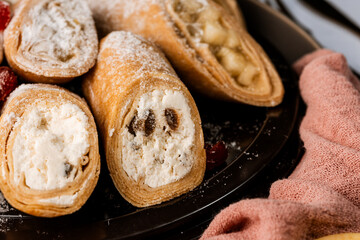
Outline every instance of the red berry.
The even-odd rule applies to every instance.
[[[8,3],[4,1],[0,1],[0,31],[4,31],[8,24],[9,24],[11,17],[10,7],[9,3]]]
[[[228,154],[228,152],[224,143],[220,141],[221,142],[218,142],[214,145],[212,146],[208,144],[205,145],[206,153],[206,170],[211,170],[219,166],[224,163],[227,158]]]
[[[7,97],[17,86],[17,77],[14,73],[9,67],[3,66],[1,67],[0,68],[0,101],[4,101]]]

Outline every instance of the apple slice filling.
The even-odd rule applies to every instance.
[[[256,78],[259,74],[259,69],[244,52],[239,35],[240,34],[226,25],[220,11],[214,6],[209,4],[205,1],[199,0],[173,0],[173,6],[174,10],[181,20],[185,22],[188,32],[195,42],[197,42],[208,45],[209,49],[223,67],[239,85],[246,87],[251,86]]]

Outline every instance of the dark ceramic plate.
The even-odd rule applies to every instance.
[[[157,206],[140,209],[133,207],[122,198],[115,188],[109,176],[107,167],[103,164],[99,182],[93,194],[83,208],[74,214],[54,219],[48,219],[38,218],[26,215],[12,208],[3,200],[0,210],[0,238],[5,239],[94,239],[147,238],[154,235],[175,238],[184,238],[197,237],[204,227],[197,227],[201,222],[208,223],[214,213],[226,206],[229,202],[234,201],[246,195],[250,181],[262,172],[266,171],[267,165],[279,162],[286,149],[294,147],[296,156],[301,146],[297,136],[294,143],[289,144],[289,139],[297,130],[297,123],[299,119],[299,103],[300,99],[297,84],[297,79],[289,66],[293,61],[302,55],[315,49],[317,45],[302,31],[295,25],[284,17],[265,6],[250,0],[244,0],[239,2],[246,18],[249,30],[263,46],[275,65],[284,83],[286,94],[282,104],[274,108],[262,108],[216,101],[195,96],[202,119],[205,139],[209,143],[214,143],[220,140],[226,143],[229,153],[226,163],[214,170],[206,173],[203,183],[193,191],[180,197]],[[288,165],[282,171],[294,168],[295,161]],[[186,233],[187,229],[193,229],[194,233]]]

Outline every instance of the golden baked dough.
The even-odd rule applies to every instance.
[[[97,130],[93,117],[85,101],[76,95],[62,88],[44,84],[26,84],[18,87],[9,97],[5,104],[0,120],[0,189],[7,201],[16,209],[35,216],[46,217],[55,217],[72,213],[80,209],[87,200],[95,187],[100,173],[100,161]]]
[[[85,77],[83,84],[84,94],[91,107],[100,130],[104,144],[107,163],[113,181],[120,194],[129,202],[135,206],[142,207],[158,204],[187,192],[199,185],[203,178],[206,165],[203,134],[199,114],[194,101],[187,89],[177,76],[164,56],[155,45],[129,32],[113,32],[101,40],[99,54],[96,65]]]
[[[222,6],[228,13],[229,14],[236,19],[235,22],[236,23],[240,26],[237,27],[241,27],[245,29],[246,29],[246,26],[245,21],[243,17],[243,15],[238,5],[236,0],[212,0],[216,3]]]
[[[284,93],[282,82],[267,55],[246,31],[240,13],[234,9],[235,1],[229,0],[224,2],[209,0],[137,0],[132,1],[120,0],[99,2],[87,0],[92,10],[95,21],[100,32],[107,32],[115,30],[126,30],[140,35],[156,43],[164,52],[181,78],[189,87],[209,96],[230,101],[235,101],[258,106],[275,106],[282,101]]]
[[[94,65],[98,50],[98,40],[94,22],[88,4],[83,0],[24,0],[16,4],[15,14],[5,32],[4,45],[5,55],[10,66],[16,73],[31,82],[50,83],[63,83],[68,81],[87,72]]]

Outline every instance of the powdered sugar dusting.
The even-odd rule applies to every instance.
[[[117,31],[111,33],[101,41],[97,64],[95,68],[96,74],[99,73],[99,78],[109,79],[108,83],[110,88],[117,89],[119,96],[124,90],[128,93],[128,88],[133,84],[139,84],[139,91],[146,91],[151,83],[152,82],[146,80],[155,78],[168,83],[177,83],[174,85],[178,86],[179,81],[177,75],[170,65],[161,51],[152,43],[140,37],[129,32],[121,31]],[[111,92],[103,88],[101,99],[103,102],[113,101]],[[93,104],[93,111],[95,115],[102,110],[98,108],[99,104]],[[92,95],[91,88],[89,94]],[[115,110],[116,104],[113,104]],[[112,129],[114,126],[110,126]]]
[[[100,1],[88,0],[87,1],[93,13],[97,28],[100,36],[104,36],[112,31],[121,30],[123,29],[122,22],[126,19],[132,16],[141,12],[146,12],[150,9],[152,5],[161,3],[161,1],[153,0],[115,0],[104,0]],[[139,18],[133,22],[138,28],[142,28],[146,26],[144,19]]]
[[[111,130],[110,128],[109,135],[111,137],[112,137],[115,130],[113,127]]]
[[[127,10],[125,12],[124,10],[123,18],[127,18],[140,10],[145,11],[147,11],[149,7],[150,6],[155,3],[157,3],[160,1],[152,0],[144,0],[142,1],[121,1],[123,8]]]
[[[125,69],[127,65],[134,70],[131,72],[132,78],[128,81],[145,78],[156,72],[160,72],[164,75],[167,74],[176,77],[176,74],[160,50],[156,46],[142,38],[129,32],[119,31],[110,33],[102,44],[99,55],[98,61],[100,62],[104,61],[104,65],[107,69],[109,75],[116,75],[120,68]],[[103,56],[103,51],[106,51],[110,48],[113,53],[111,56],[107,55]],[[135,69],[134,66],[138,66]]]
[[[11,112],[7,114],[4,116],[5,121],[9,124],[13,124],[15,122],[16,118],[16,116],[14,112]]]
[[[8,203],[5,199],[2,193],[0,191],[0,214],[5,214],[8,212],[12,209]],[[9,218],[2,215],[0,215],[0,232],[7,232],[11,230],[9,223],[10,219]]]
[[[9,96],[6,101],[2,109],[3,111],[6,107],[6,104],[12,101],[12,99],[13,99],[21,94],[26,91],[36,89],[40,90],[55,91],[65,92],[65,90],[57,87],[53,87],[52,85],[40,84],[22,84],[16,88]]]
[[[5,199],[2,193],[0,191],[0,213],[8,212],[10,210],[10,206],[9,205]]]
[[[60,69],[70,69],[82,75],[84,64],[93,63],[88,67],[91,67],[95,62],[98,42],[94,22],[91,16],[91,12],[85,1],[79,0],[43,0],[36,4],[27,14],[21,27],[22,35],[21,42],[19,48],[24,57],[30,61],[31,65],[30,69],[38,70],[44,67]],[[39,67],[32,63],[32,61],[40,62]]]

